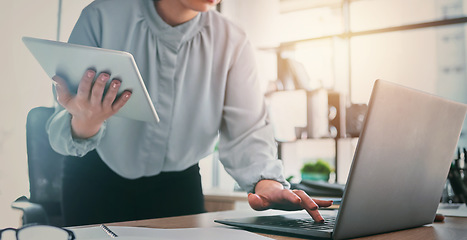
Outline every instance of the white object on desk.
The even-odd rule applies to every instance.
[[[439,214],[443,214],[444,216],[461,217],[467,217],[467,207],[465,203],[455,203],[451,204],[445,203],[440,203],[437,212]]]
[[[167,240],[167,238],[151,237],[140,237],[128,236],[125,236],[121,237],[117,237],[118,240]],[[107,237],[89,238],[84,238],[78,237],[77,240],[105,240],[114,239],[108,236]]]
[[[169,229],[144,228],[140,227],[130,227],[108,226],[109,228],[119,236],[115,239],[122,240],[168,240],[179,239],[202,240],[216,240],[220,239],[225,240],[236,240],[240,239],[245,240],[271,240],[271,238],[264,237],[247,231],[226,228],[224,227],[202,228],[191,228]],[[77,240],[108,240],[112,239],[99,227],[87,227],[81,228],[71,229],[75,234]]]

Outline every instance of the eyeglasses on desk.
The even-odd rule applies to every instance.
[[[72,240],[76,239],[74,233],[70,230],[53,226],[41,225],[27,225],[18,229],[14,228],[5,228],[0,230],[0,240]]]

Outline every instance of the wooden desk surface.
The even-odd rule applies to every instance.
[[[215,219],[229,218],[251,216],[260,214],[263,215],[271,215],[281,213],[280,211],[270,210],[262,212],[256,212],[252,210],[241,210],[239,211],[235,211],[213,212],[194,215],[175,217],[155,219],[135,221],[115,223],[108,224],[108,225],[119,226],[129,226],[155,228],[182,228],[205,227],[228,227],[214,222]],[[443,223],[434,223],[422,227],[406,230],[394,232],[361,238],[363,240],[370,239],[381,240],[385,239],[412,240],[446,240],[450,239],[455,240],[467,239],[467,218],[447,217]],[[260,235],[279,240],[296,240],[301,238],[273,235],[260,233]]]

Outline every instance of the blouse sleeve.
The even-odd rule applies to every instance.
[[[46,126],[46,129],[49,136],[49,141],[53,149],[57,152],[63,155],[83,156],[88,152],[96,148],[105,132],[106,124],[105,121],[98,133],[93,137],[86,139],[76,139],[72,137],[71,124],[71,114],[59,104],[55,101],[55,112],[49,119]],[[90,5],[83,10],[71,34],[68,42],[76,44],[99,47],[100,36],[101,28],[99,18],[99,13]],[[53,90],[55,96],[55,87]]]
[[[288,188],[289,184],[284,178],[283,173],[282,162],[276,158],[277,150],[273,134],[273,130],[270,122],[268,118],[268,114],[263,95],[260,89],[259,83],[257,79],[256,64],[254,58],[252,46],[249,42],[245,42],[238,54],[228,73],[223,113],[223,117],[220,130],[219,153],[220,160],[223,164],[226,170],[238,183],[245,191],[254,192],[255,184],[261,180],[266,179],[276,180]]]

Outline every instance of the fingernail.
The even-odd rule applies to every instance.
[[[101,77],[102,82],[103,81],[107,81],[109,79],[109,75],[105,74],[104,73]]]
[[[325,222],[324,217],[323,219],[320,215],[319,218],[315,220],[315,222],[322,223],[324,223]]]
[[[112,87],[114,88],[118,88],[117,87],[120,83],[120,81],[113,81]]]

